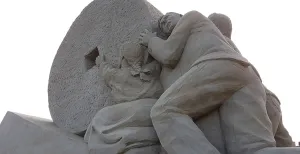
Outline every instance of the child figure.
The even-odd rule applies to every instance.
[[[90,153],[120,154],[126,153],[126,154],[142,152],[144,154],[157,154],[160,150],[160,145],[150,117],[151,108],[163,92],[163,89],[159,79],[161,68],[159,63],[150,56],[148,56],[147,49],[137,43],[127,42],[120,48],[121,58],[119,68],[115,68],[106,61],[105,57],[102,52],[96,61],[100,68],[100,72],[108,86],[112,89],[111,93],[114,100],[117,104],[112,106],[105,107],[98,112],[93,119],[85,135],[85,142],[87,140]]]
[[[112,95],[115,102],[120,103],[124,102],[131,101],[143,98],[154,98],[158,99],[163,92],[163,89],[159,80],[161,68],[160,64],[149,55],[146,48],[142,46],[137,43],[129,42],[125,42],[120,49],[121,57],[119,68],[115,68],[107,62],[106,62],[104,54],[100,54],[101,60],[96,60],[101,61],[99,65],[100,65],[100,73],[102,74],[105,81],[112,90]]]

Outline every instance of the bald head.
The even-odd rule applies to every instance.
[[[223,14],[218,13],[214,13],[208,16],[208,17],[216,26],[221,32],[223,35],[229,38],[231,38],[232,29],[232,25],[231,21],[229,17]]]

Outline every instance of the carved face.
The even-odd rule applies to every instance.
[[[182,16],[183,15],[176,13],[172,12],[168,12],[170,13],[167,13],[163,16],[160,18],[159,23],[158,23],[161,30],[166,34],[170,35],[178,22]]]
[[[121,53],[124,58],[130,66],[136,69],[140,69],[143,61],[144,59],[144,52],[145,48],[139,44],[138,43],[130,42],[125,42],[122,46],[120,52],[121,50]],[[138,71],[140,70],[135,70]]]

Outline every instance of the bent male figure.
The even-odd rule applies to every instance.
[[[214,146],[209,143],[202,132],[192,120],[201,117],[221,108],[222,127],[225,131],[224,136],[231,139],[226,141],[227,150],[229,154],[252,154],[267,147],[275,147],[275,142],[271,123],[267,115],[266,106],[266,95],[262,84],[258,76],[249,68],[250,63],[233,49],[227,42],[225,38],[215,25],[207,18],[197,11],[190,11],[179,19],[173,16],[163,16],[159,25],[163,29],[172,29],[169,37],[166,41],[156,37],[152,37],[146,32],[141,34],[141,40],[143,45],[148,46],[150,55],[166,67],[171,69],[162,71],[161,78],[164,88],[168,87],[152,108],[151,113],[152,122],[163,148],[170,154],[181,154],[186,153],[193,154],[208,153],[210,154],[219,153]],[[166,83],[165,80],[171,80]]]
[[[144,53],[146,53],[145,49],[137,43],[127,42],[122,45],[121,51],[122,57],[119,68],[115,68],[106,61],[103,52],[97,60],[97,63],[100,68],[100,73],[102,74],[105,81],[112,90],[112,95],[115,101],[119,104],[103,108],[94,117],[85,135],[85,140],[88,144],[91,154],[105,153],[106,154],[136,154],[140,153],[147,154],[157,154],[161,148],[150,117],[150,110],[163,91],[161,84],[159,80],[159,76],[161,69],[160,64],[156,61],[147,56],[145,57]]]
[[[291,147],[295,146],[289,133],[285,127],[284,126],[282,120],[282,114],[280,106],[280,102],[276,95],[268,89],[265,86],[266,96],[267,97],[266,106],[267,112],[272,124],[272,129],[276,142],[276,146],[279,147]],[[208,16],[208,18],[212,21],[225,37],[227,41],[234,49],[236,51],[240,53],[238,49],[232,41],[231,38],[232,29],[232,25],[231,21],[229,17],[223,14],[218,13],[214,13]]]

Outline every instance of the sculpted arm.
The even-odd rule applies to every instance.
[[[113,77],[118,71],[118,69],[113,67],[112,65],[107,62],[103,53],[101,53],[99,57],[97,57],[96,61],[99,66],[99,71],[100,73],[103,77],[106,83],[108,84]]]
[[[203,15],[196,11],[192,11],[187,13],[179,20],[173,31],[167,40],[163,40],[157,37],[153,37],[149,40],[148,47],[150,49],[149,52],[153,57],[154,58],[162,64],[168,66],[173,67],[176,65],[180,58],[184,48],[192,30],[195,26],[195,23],[201,21],[202,19],[200,18],[207,18],[203,16]]]
[[[146,81],[151,81],[152,79],[159,78],[159,76],[161,72],[161,67],[159,63],[157,62],[159,61],[153,60],[152,62],[143,66],[142,71],[140,75],[141,75],[141,79],[145,80]]]

